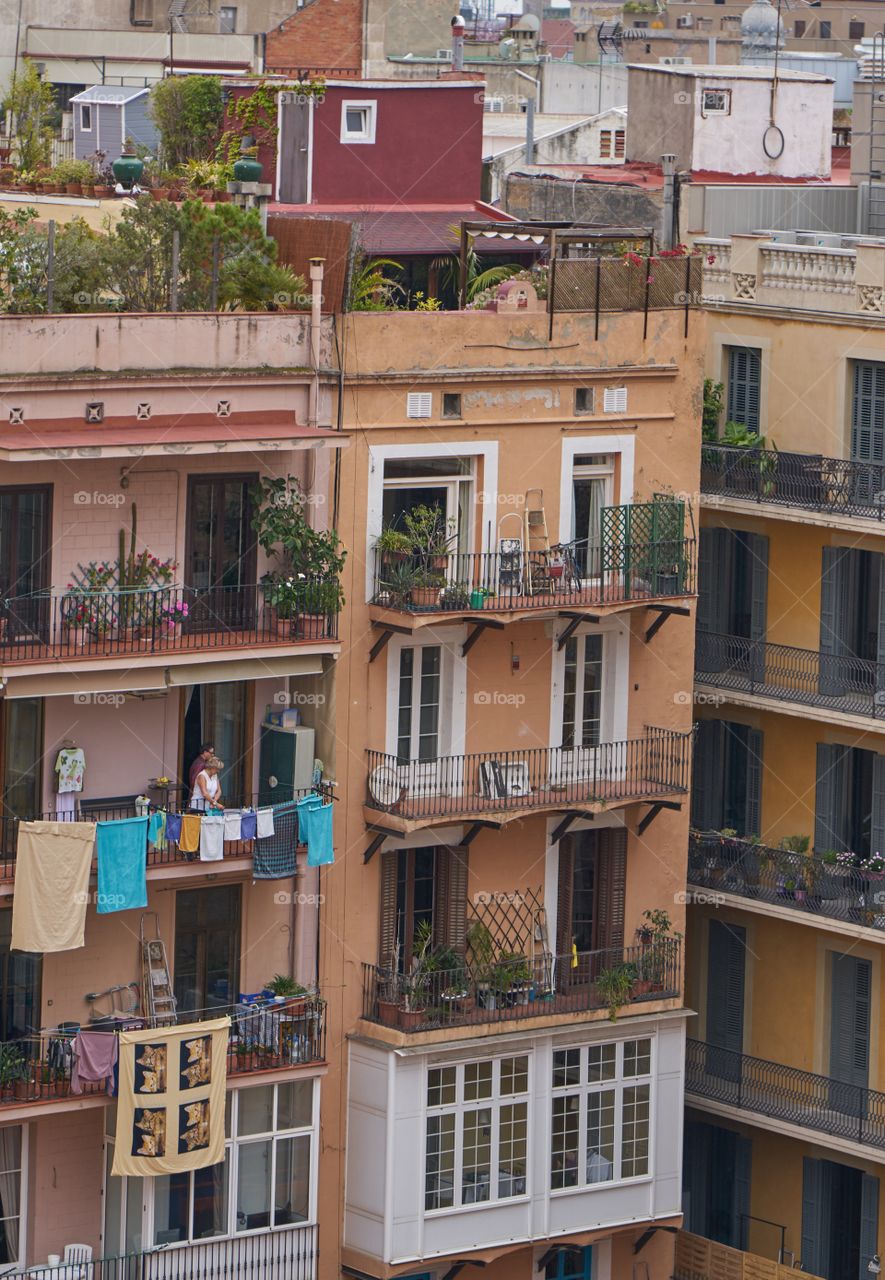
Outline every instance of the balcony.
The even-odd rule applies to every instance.
[[[523,957],[506,956],[484,968],[469,965],[456,970],[431,970],[418,976],[401,974],[369,964],[363,966],[363,1019],[409,1032],[457,1028],[510,1022],[515,1020],[608,1009],[616,1014],[618,1007],[649,1001],[678,998],[681,993],[681,940],[667,937],[658,942],[632,948],[543,957],[530,962]]]
[[[885,874],[827,862],[820,856],[772,848],[736,837],[725,837],[717,833],[691,832],[689,839],[688,883],[695,889],[732,895],[746,900],[750,909],[763,911],[766,906],[794,912],[813,926],[824,920],[838,921],[848,925],[885,932]]]
[[[676,1234],[674,1280],[766,1280],[795,1280],[796,1268],[760,1255],[733,1248],[680,1229]],[[777,1227],[784,1239],[785,1228],[775,1224],[765,1224]],[[779,1256],[783,1256],[783,1245]]]
[[[24,1271],[5,1271],[5,1280],[191,1280],[195,1277],[223,1277],[227,1280],[252,1280],[259,1276],[273,1276],[277,1280],[316,1280],[318,1269],[317,1226],[305,1225],[263,1231],[228,1239],[215,1239],[189,1245],[166,1245],[153,1251],[93,1259],[87,1263],[33,1266]]]
[[[338,583],[334,580],[305,583],[296,601],[288,606],[284,617],[265,602],[262,586],[256,584],[198,590],[184,587],[87,592],[76,589],[0,599],[0,666],[25,665],[94,664],[116,659],[158,659],[207,654],[223,658],[226,652],[307,645],[317,647],[338,641]]]
[[[227,1059],[227,1075],[233,1077],[318,1063],[325,1061],[325,1002],[317,997],[261,1007],[241,1005],[178,1013],[179,1024],[198,1023],[229,1014],[232,1022]],[[1,1045],[3,1071],[0,1086],[0,1108],[31,1103],[47,1103],[70,1097],[104,1095],[101,1083],[83,1082],[83,1095],[71,1095],[71,1042],[76,1032],[57,1029]],[[160,1025],[164,1022],[133,1016],[122,1029],[132,1029]],[[102,1023],[93,1023],[83,1029],[102,1030]]]
[[[818,454],[804,454],[705,443],[701,455],[701,489],[705,498],[734,499],[744,502],[820,513],[828,517],[854,518],[881,522],[885,516],[885,465],[826,457]]]
[[[385,824],[403,832],[447,821],[489,821],[502,824],[534,812],[565,810],[594,812],[615,806],[645,801],[654,803],[685,794],[688,788],[691,735],[647,726],[643,738],[602,743],[598,747],[569,749],[551,747],[450,756],[407,762],[377,751],[367,751],[368,781],[366,804],[370,823],[383,811]]]
[[[527,555],[520,550],[471,554],[453,553],[439,558],[439,564],[428,568],[419,557],[404,556],[397,560],[376,551],[372,592],[373,615],[380,620],[389,613],[410,615],[413,626],[438,622],[440,615],[476,621],[495,619],[506,622],[534,616],[587,609],[602,612],[690,597],[695,593],[696,544],[693,538],[663,539],[619,543],[598,547],[581,547],[573,544]]]
[[[848,655],[831,654],[728,635],[697,632],[695,655],[695,679],[697,683],[723,690],[818,708],[823,711],[875,720],[885,720],[885,664]]]
[[[853,1143],[885,1149],[885,1094],[839,1081],[833,1078],[753,1057],[690,1038],[686,1044],[686,1073],[685,1088],[688,1104],[700,1099]]]

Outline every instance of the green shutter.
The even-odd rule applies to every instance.
[[[877,655],[878,667],[876,683],[876,691],[880,696],[876,700],[876,714],[885,716],[885,556],[879,554],[878,624],[877,629]]]
[[[741,834],[748,836],[759,836],[761,831],[762,768],[763,738],[762,730],[748,729],[746,735],[746,801],[744,830]]]
[[[710,918],[708,942],[706,1019],[706,1042],[715,1049],[708,1057],[708,1070],[712,1067],[715,1075],[722,1079],[734,1080],[739,1078],[740,1064],[731,1055],[743,1053],[745,983],[746,929]],[[725,1054],[716,1054],[715,1048],[727,1050]]]
[[[729,353],[727,399],[727,420],[743,424],[751,431],[758,432],[760,421],[761,353],[757,348],[731,347]]]
[[[869,1071],[870,1011],[872,970],[871,961],[833,951],[831,961],[831,1015],[829,1075],[835,1080],[864,1090],[868,1087]],[[849,1112],[854,1115],[856,1108],[852,1105]],[[840,1106],[840,1110],[850,1109]]]
[[[820,622],[820,693],[831,696],[840,696],[844,691],[844,677],[839,660],[844,653],[844,626],[847,615],[848,584],[850,564],[850,551],[846,548],[824,547],[822,555]],[[827,661],[831,656],[837,661]]]
[[[833,849],[841,850],[845,847],[847,821],[849,748],[838,744],[817,743],[816,759],[815,819],[814,850],[820,854]]]
[[[766,637],[767,619],[767,599],[769,548],[769,540],[767,536],[758,534],[747,534],[748,553],[751,557],[751,607],[750,638],[755,641],[764,641]]]
[[[733,1239],[734,1247],[743,1250],[748,1249],[750,1202],[752,1139],[735,1134],[734,1184],[734,1230]]]
[[[877,754],[873,757],[872,778],[871,848],[872,853],[885,853],[885,755]]]
[[[852,459],[860,461],[882,463],[885,459],[885,363],[859,361],[854,364],[851,447]]]
[[[878,1222],[879,1178],[865,1173],[862,1176],[860,1241],[859,1280],[869,1280],[868,1263],[878,1252]]]
[[[397,885],[398,851],[384,851],[380,857],[380,919],[379,942],[379,964],[383,967],[391,967],[395,959],[397,932]]]
[[[825,1264],[822,1236],[825,1217],[823,1199],[823,1162],[805,1157],[803,1163],[802,1221],[801,1248],[801,1265],[804,1272],[820,1275]]]
[[[703,831],[720,830],[722,825],[725,734],[725,723],[719,720],[705,719],[697,722],[693,756],[691,809],[691,820],[693,828]]]

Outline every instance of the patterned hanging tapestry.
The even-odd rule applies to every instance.
[[[119,1088],[113,1172],[115,1176],[152,1176],[177,1173],[213,1165],[224,1160],[224,1125],[228,1043],[230,1019],[226,1017],[214,1021],[119,1033]]]

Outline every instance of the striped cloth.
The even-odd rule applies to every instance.
[[[291,801],[273,806],[274,836],[255,840],[253,851],[253,880],[266,880],[294,877],[296,869],[296,848],[298,840],[297,801]]]

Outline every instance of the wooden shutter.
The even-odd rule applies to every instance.
[[[885,555],[879,554],[877,558],[879,563],[878,588],[878,614],[877,637],[877,660],[880,665],[880,670],[878,674],[877,686],[881,689],[885,683]]]
[[[875,1176],[864,1173],[862,1179],[860,1241],[859,1280],[869,1280],[868,1264],[871,1258],[878,1253],[878,1223],[879,1179]]]
[[[862,361],[857,361],[854,367],[851,448],[853,460],[881,463],[885,460],[885,364]]]
[[[760,730],[746,729],[746,793],[744,829],[741,834],[748,836],[761,834],[762,763],[763,743],[763,735]]]
[[[751,431],[758,432],[760,420],[761,356],[759,349],[733,346],[729,351],[727,402],[727,420],[743,424]]]
[[[745,980],[746,930],[741,927],[711,919],[709,923],[706,1018],[706,1043],[739,1053],[743,1053]]]
[[[848,548],[823,547],[822,555],[820,622],[820,693],[837,697],[844,692],[843,676],[838,662],[827,661],[829,657],[840,657],[844,652],[844,626],[846,617],[848,572],[850,567]]]
[[[735,1134],[734,1139],[734,1211],[733,1247],[745,1251],[748,1247],[752,1145],[752,1139]]]
[[[868,1087],[869,1073],[870,1012],[872,967],[870,961],[833,951],[831,963],[831,1013],[829,1074],[834,1079],[863,1089]]]
[[[823,1202],[823,1161],[803,1157],[802,1221],[801,1240],[801,1262],[803,1271],[820,1275],[827,1260],[823,1256],[822,1239],[825,1210]]]
[[[751,557],[751,605],[750,638],[757,641],[764,641],[766,637],[769,540],[767,536],[758,534],[747,534],[748,553]]]
[[[849,748],[838,744],[817,743],[816,761],[815,820],[814,847],[816,852],[821,853],[831,849],[841,849],[845,847],[845,841],[848,793]]]
[[[394,964],[397,933],[397,922],[396,915],[397,891],[398,851],[394,850],[381,853],[380,858],[380,923],[379,946],[379,966],[390,967]]]
[[[434,940],[436,945],[449,948],[463,954],[466,948],[468,868],[468,850],[464,847],[438,847],[436,854],[434,897]]]
[[[718,830],[722,827],[725,724],[718,720],[707,719],[698,721],[693,757],[691,808],[691,822],[695,829],[705,831]]]
[[[699,536],[699,557],[697,627],[702,632],[723,634],[729,630],[728,621],[729,593],[727,583],[729,566],[733,556],[733,535],[730,530],[719,528],[701,528]]]
[[[573,940],[572,931],[573,897],[575,855],[574,837],[569,836],[559,841],[559,860],[556,932],[556,951],[558,956],[562,957],[570,955]]]
[[[885,852],[885,755],[878,754],[873,757],[872,778],[871,848],[871,852]]]
[[[595,919],[596,948],[600,950],[624,948],[627,834],[625,827],[600,829],[597,841],[594,913]]]

